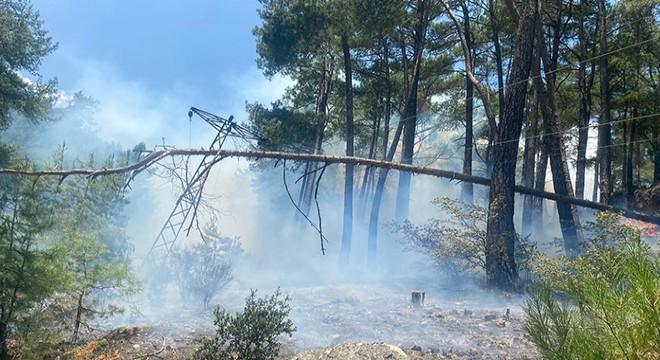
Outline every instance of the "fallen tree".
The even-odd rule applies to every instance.
[[[385,161],[355,157],[263,151],[187,149],[170,149],[168,150],[157,150],[150,152],[138,162],[122,167],[106,169],[37,170],[0,168],[0,174],[18,174],[38,177],[47,176],[53,176],[60,177],[60,182],[72,175],[83,175],[93,179],[102,176],[130,172],[129,180],[126,186],[138,175],[148,168],[156,164],[162,159],[173,156],[215,156],[213,165],[229,157],[235,157],[255,159],[275,159],[299,161],[312,161],[328,164],[351,164],[372,167],[383,168],[443,178],[487,186],[492,182],[487,178],[434,168],[417,166]],[[562,202],[596,210],[617,212],[628,218],[660,225],[660,217],[631,210],[543,191],[517,185],[514,190],[518,193],[530,195],[558,202]]]

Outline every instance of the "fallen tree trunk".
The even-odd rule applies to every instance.
[[[311,161],[329,164],[350,164],[382,168],[438,177],[487,186],[491,184],[490,179],[451,171],[364,158],[315,154],[292,153],[261,151],[226,150],[184,149],[154,150],[143,159],[135,163],[122,167],[106,169],[35,170],[14,169],[0,168],[0,174],[16,174],[40,177],[45,176],[53,176],[60,177],[60,182],[70,175],[83,175],[93,179],[101,176],[131,172],[129,181],[142,172],[162,159],[172,156],[201,156],[218,155],[216,163],[228,157],[236,157],[256,159],[283,159],[297,161]],[[625,217],[660,225],[660,217],[608,205],[547,192],[516,185],[515,192],[592,209],[604,211],[613,211],[621,213]]]

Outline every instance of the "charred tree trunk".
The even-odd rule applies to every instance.
[[[404,164],[412,164],[414,151],[417,119],[417,93],[423,52],[428,24],[428,12],[426,8],[426,1],[418,0],[417,7],[418,23],[414,32],[413,57],[413,69],[408,91],[405,109],[401,121],[403,124],[403,131],[401,161]],[[396,219],[399,221],[407,220],[409,213],[410,190],[411,178],[411,173],[401,173],[399,176],[398,190],[396,204]]]
[[[492,28],[492,37],[496,67],[498,87],[498,96],[499,118],[502,119],[505,106],[505,99],[504,94],[505,90],[504,81],[504,71],[501,50],[499,35],[499,28],[497,23],[494,2],[493,0],[489,0],[488,8],[491,28]],[[493,129],[492,134],[495,134]]]
[[[487,168],[487,174],[491,174],[492,164],[492,143],[495,139],[497,135],[497,122],[490,99],[489,88],[477,79],[474,73],[472,55],[469,44],[466,38],[460,22],[453,12],[446,0],[440,0],[448,15],[453,22],[460,40],[461,46],[463,52],[464,58],[465,73],[468,79],[472,82],[482,104],[489,128],[489,142],[486,153],[485,160]]]
[[[538,125],[538,120],[537,116],[538,110],[538,96],[532,91],[532,106],[527,119],[527,130],[525,138],[525,145],[523,157],[522,180],[522,185],[529,188],[534,188],[535,168],[535,160],[537,153]],[[527,236],[531,234],[533,230],[533,214],[532,210],[534,197],[530,195],[525,195],[523,204],[522,225],[522,232],[523,236]]]
[[[347,263],[350,255],[352,239],[353,211],[353,194],[354,164],[345,164],[346,168],[344,192],[344,212],[343,223],[342,240],[340,252],[340,261]],[[342,36],[342,44],[344,60],[344,66],[346,89],[346,156],[354,156],[354,133],[353,100],[352,69],[351,63],[350,48],[348,40],[348,36],[345,32]]]
[[[555,76],[553,72],[555,63],[551,60],[547,50],[540,23],[539,23],[536,30],[536,49],[542,60],[543,68],[547,71],[544,75],[545,83],[539,74],[533,74],[533,80],[536,91],[539,96],[539,102],[545,128],[545,140],[550,162],[554,188],[556,193],[569,197],[574,197],[565,149],[561,135],[562,133],[557,113]],[[582,240],[582,233],[576,207],[569,204],[558,204],[557,207],[566,255],[572,257],[577,255],[579,251],[579,244]],[[555,37],[560,36],[556,32]]]
[[[587,72],[586,74],[587,65],[586,61],[588,56],[586,33],[584,27],[586,8],[586,0],[582,0],[579,7],[578,30],[580,54],[578,69],[578,86],[580,101],[578,117],[578,137],[577,152],[575,197],[579,199],[583,199],[585,195],[586,161],[586,153],[588,138],[589,123],[591,108],[590,96],[589,95],[591,90],[587,83]]]
[[[534,189],[538,191],[545,191],[546,176],[548,161],[548,154],[545,137],[539,139],[540,152],[539,156],[539,160],[536,164]],[[531,213],[532,225],[535,230],[542,225],[543,213],[543,199],[535,196],[532,200]]]
[[[404,120],[410,113],[416,116],[417,98],[417,87],[422,59],[421,53],[422,47],[419,47],[420,54],[415,53],[415,58],[411,75],[412,79],[410,86],[406,85],[407,82],[403,82],[406,88],[406,100],[404,105],[403,118],[397,126],[391,145],[388,150],[386,141],[384,143],[384,151],[387,151],[384,161],[391,161],[393,159],[406,122]],[[367,258],[369,267],[376,265],[379,213],[381,204],[384,193],[384,189],[388,173],[388,169],[382,168],[379,172],[378,180],[375,191],[370,215],[368,237],[368,245]],[[419,19],[426,19],[424,7],[422,5],[422,13]],[[388,90],[388,96],[387,109],[389,110],[389,106],[391,93]],[[389,126],[389,112],[386,115],[386,125]],[[427,24],[425,22],[424,27],[424,35],[426,32],[426,28]],[[405,57],[405,47],[401,56]],[[399,197],[397,198],[397,212],[398,208]],[[385,141],[388,137],[384,134]]]
[[[625,175],[626,182],[625,180],[626,188],[625,186],[626,206],[632,209],[634,201],[634,189],[635,191],[633,173],[634,163],[633,159],[635,139],[636,127],[636,120],[632,120],[631,120],[629,128],[629,134],[628,138],[627,147],[625,167],[626,168]],[[637,110],[638,109],[634,108],[632,114],[633,119],[635,119],[638,115]]]
[[[466,96],[465,133],[464,152],[463,167],[462,172],[467,175],[472,175],[473,132],[474,86],[468,77],[466,75]],[[469,53],[472,51],[472,38],[470,32],[470,21],[468,8],[463,1],[462,5],[464,21],[464,32]],[[462,185],[461,200],[467,204],[473,204],[474,195],[473,184],[469,183],[463,183]]]
[[[598,0],[599,25],[600,61],[599,77],[600,81],[600,112],[598,136],[598,147],[597,156],[599,163],[599,180],[600,202],[605,204],[609,203],[611,197],[613,184],[611,179],[612,175],[611,125],[610,102],[608,71],[607,25],[606,20],[607,14],[605,0]]]
[[[506,93],[504,115],[500,122],[498,129],[498,137],[494,152],[494,163],[491,184],[490,200],[488,210],[486,246],[485,253],[487,281],[489,285],[503,289],[517,289],[518,278],[514,255],[514,247],[516,239],[516,233],[513,220],[514,210],[515,171],[519,140],[524,118],[524,111],[527,86],[532,60],[532,55],[538,11],[537,0],[524,0],[517,29],[514,54],[511,66],[512,71],[508,83],[509,88]]]
[[[82,322],[83,302],[85,294],[85,290],[82,290],[79,294],[77,301],[76,316],[75,315],[73,334],[72,342],[75,344],[78,340],[80,326]]]
[[[327,108],[328,100],[331,89],[333,72],[332,65],[326,61],[323,66],[322,73],[322,79],[319,85],[319,93],[317,100],[315,112],[316,114],[316,130],[315,143],[313,151],[314,154],[321,154],[327,114]],[[315,190],[316,175],[318,168],[318,164],[311,162],[307,167],[302,186],[304,190],[300,207],[301,211],[308,216],[311,205],[312,198]]]
[[[370,216],[368,236],[368,245],[367,258],[368,266],[375,266],[377,257],[378,224],[380,207],[384,193],[385,182],[389,171],[387,168],[380,168],[379,175],[374,195]],[[393,138],[392,144],[387,154],[385,161],[391,161],[394,157],[398,143],[400,139],[403,127],[403,122],[399,122]]]

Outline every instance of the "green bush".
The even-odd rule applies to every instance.
[[[257,298],[257,290],[252,290],[250,295],[246,300],[245,308],[242,313],[229,314],[218,306],[214,311],[216,333],[214,338],[203,340],[202,346],[194,355],[193,359],[198,360],[226,359],[241,360],[267,360],[278,355],[280,345],[277,339],[282,333],[291,336],[296,329],[291,320],[287,319],[290,309],[289,296],[282,296],[279,287],[273,295],[262,298]]]
[[[586,244],[583,255],[573,259],[545,260],[537,271],[543,283],[531,292],[524,308],[527,315],[526,331],[545,359],[660,359],[660,257],[640,237],[639,230],[617,224],[618,216],[610,213],[600,213],[592,227],[592,236]]]
[[[485,275],[485,263],[487,209],[474,205],[466,204],[458,200],[447,198],[433,199],[432,204],[440,207],[441,213],[446,215],[447,219],[432,218],[427,223],[420,225],[415,225],[408,221],[389,224],[389,228],[394,232],[402,235],[401,242],[407,248],[430,256],[441,271],[452,277],[464,274],[472,274]],[[529,270],[533,259],[536,253],[536,246],[525,237],[518,236],[515,252],[517,265],[519,270]]]

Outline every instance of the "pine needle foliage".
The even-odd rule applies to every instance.
[[[618,224],[618,215],[610,213],[600,213],[592,227],[592,236],[585,245],[585,254],[573,259],[547,260],[537,273],[541,276],[543,284],[531,292],[524,308],[527,315],[526,331],[544,358],[549,359],[656,359],[660,357],[660,255],[641,239],[638,229]]]

